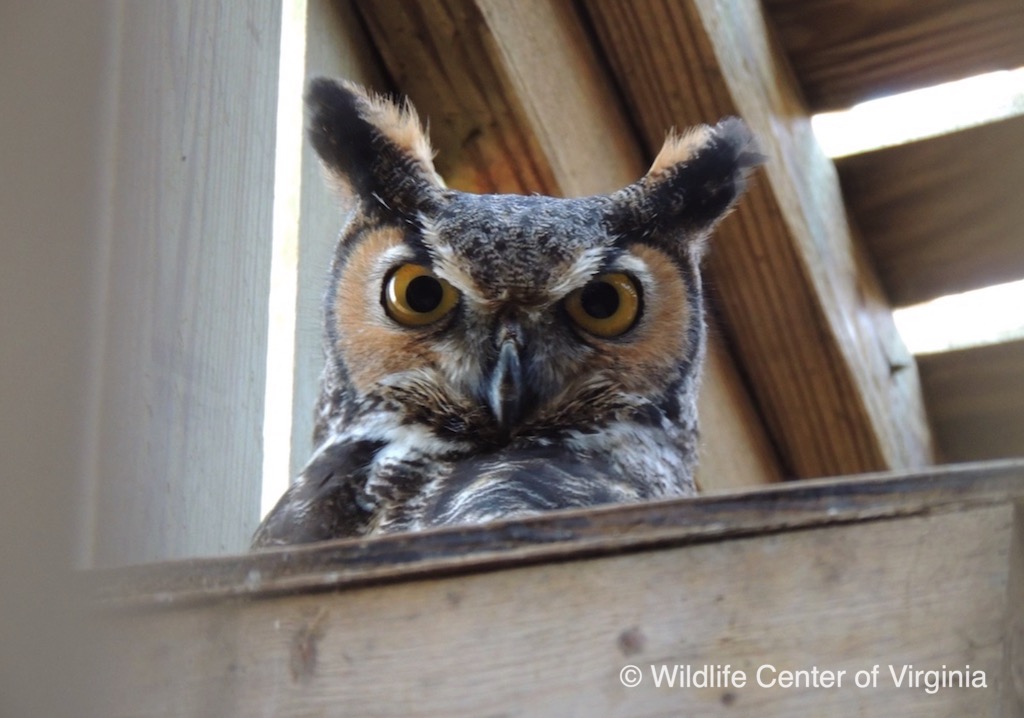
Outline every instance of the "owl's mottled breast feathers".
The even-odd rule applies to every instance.
[[[257,547],[524,516],[547,510],[692,494],[697,448],[696,398],[704,349],[704,316],[700,261],[708,235],[744,190],[746,173],[762,160],[745,125],[735,118],[670,136],[646,176],[613,194],[574,199],[509,195],[474,195],[446,188],[434,168],[429,144],[413,108],[376,97],[349,83],[318,79],[309,88],[310,137],[330,180],[351,208],[332,265],[324,306],[326,362],[319,401],[314,456],[253,537]]]

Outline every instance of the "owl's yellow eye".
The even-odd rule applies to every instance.
[[[391,274],[385,286],[384,303],[388,314],[396,321],[405,326],[424,326],[437,321],[449,313],[458,304],[459,294],[448,282],[436,276],[425,267],[414,264],[406,264],[401,266]]]
[[[612,338],[622,335],[634,325],[639,315],[640,303],[639,291],[634,280],[627,275],[620,273],[609,273],[598,276],[586,285],[570,294],[565,300],[565,308],[571,319],[581,328],[591,334],[604,338]]]

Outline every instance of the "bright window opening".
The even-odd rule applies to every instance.
[[[998,71],[861,103],[848,110],[820,114],[811,118],[815,135],[827,155],[834,158],[856,154],[936,136],[1024,114],[1024,67],[1009,71]],[[941,298],[894,311],[897,327],[910,351],[915,354],[931,353],[1004,341],[1024,337],[1024,280]]]
[[[864,102],[848,110],[818,114],[811,119],[816,137],[828,156],[841,157],[948,133],[958,130],[1024,114],[1024,67],[1011,71],[1000,71]]]
[[[299,206],[302,130],[302,95],[304,83],[306,0],[287,0],[283,3],[279,76],[273,214],[273,241],[271,265],[263,438],[263,464],[261,516],[267,513],[289,485],[295,343]]]
[[[897,328],[910,351],[915,354],[932,353],[1024,338],[1024,280],[939,298],[922,304],[896,310],[894,314]]]

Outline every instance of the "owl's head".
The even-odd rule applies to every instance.
[[[353,211],[339,241],[326,300],[326,346],[337,412],[350,415],[357,406],[384,407],[442,437],[498,446],[521,437],[549,437],[565,431],[585,432],[616,418],[635,415],[673,420],[689,410],[703,352],[704,325],[699,264],[707,236],[743,191],[745,174],[761,160],[748,129],[736,118],[669,137],[646,176],[613,194],[575,199],[509,195],[476,195],[447,189],[434,169],[429,143],[413,109],[368,94],[354,85],[319,78],[310,85],[311,138],[333,184],[352,202]]]

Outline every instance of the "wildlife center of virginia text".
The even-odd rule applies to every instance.
[[[749,672],[726,665],[652,664],[648,666],[651,684],[658,688],[744,688],[749,684],[764,688],[800,689],[811,688],[876,688],[888,681],[896,688],[915,688],[933,694],[944,688],[988,688],[987,675],[982,669],[971,669],[970,664],[962,668],[919,669],[911,664],[882,666],[876,663],[872,668],[854,671],[845,669],[836,670],[822,669],[816,666],[797,670],[783,669],[766,662],[752,672],[753,684]],[[625,687],[633,688],[644,682],[644,672],[636,665],[626,665],[620,672],[620,680]]]

